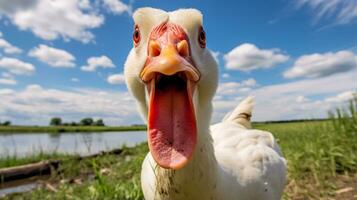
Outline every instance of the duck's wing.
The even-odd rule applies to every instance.
[[[251,120],[252,112],[254,104],[254,100],[253,96],[248,96],[250,97],[245,98],[233,111],[228,113],[223,119],[222,122],[231,122],[242,125],[243,126],[248,129],[251,128]]]
[[[250,126],[250,116],[252,109],[253,101],[251,97],[245,100],[230,114],[220,123],[211,126],[211,132],[214,144],[215,154],[218,162],[228,177],[227,185],[236,185],[240,192],[240,195],[245,195],[247,199],[280,199],[285,185],[286,173],[286,162],[281,152],[279,147],[271,133],[265,131],[248,129]]]

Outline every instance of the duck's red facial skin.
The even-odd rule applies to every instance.
[[[173,75],[179,72],[184,72],[189,79],[195,82],[199,80],[200,75],[198,71],[194,65],[191,55],[189,40],[186,33],[179,25],[173,24],[163,23],[152,30],[149,39],[147,51],[147,59],[141,75],[142,80],[145,82],[151,81],[154,75],[160,73],[168,76]]]
[[[179,25],[174,24],[170,24],[165,22],[154,28],[151,32],[150,36],[150,40],[155,40],[161,43],[162,44],[173,43],[171,44],[177,43],[183,40],[188,40],[187,34],[184,31]]]
[[[197,132],[196,121],[192,97],[196,84],[200,78],[200,73],[194,65],[191,55],[189,41],[186,33],[181,27],[175,24],[163,23],[153,29],[148,42],[147,60],[141,74],[141,80],[147,84],[149,95],[148,130],[148,142],[151,153],[155,160],[161,167],[173,169],[179,169],[186,165],[192,156],[194,152],[197,141]]]

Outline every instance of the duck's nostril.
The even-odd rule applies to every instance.
[[[180,56],[184,57],[184,58],[189,56],[189,46],[187,42],[187,40],[184,40],[180,41],[177,45],[177,50]]]
[[[154,41],[150,41],[149,46],[149,56],[151,57],[155,57],[159,56],[161,52],[161,48],[158,42]]]

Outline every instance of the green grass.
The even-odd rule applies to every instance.
[[[320,199],[332,195],[335,188],[335,178],[342,174],[352,174],[357,172],[357,99],[353,100],[347,108],[336,109],[336,111],[330,112],[330,121],[296,123],[274,124],[259,125],[254,128],[267,130],[273,133],[278,140],[284,154],[288,162],[288,184],[284,198],[287,199],[294,199],[298,197],[302,199]]]
[[[23,157],[18,157],[14,155],[9,155],[4,157],[0,157],[0,168],[10,167],[28,164],[38,162],[44,160],[60,160],[73,158],[73,156],[71,155],[61,154],[56,152],[50,153],[46,153],[40,152],[40,153],[29,156]]]
[[[255,124],[253,128],[271,131],[277,139],[288,162],[288,182],[283,199],[334,199],[334,192],[336,189],[336,180],[339,176],[357,173],[357,99],[344,109],[338,109],[330,114],[331,120],[326,121],[262,124]],[[124,148],[123,154],[119,155],[105,155],[97,158],[84,160],[79,162],[68,159],[62,167],[63,170],[61,174],[52,176],[51,181],[53,181],[58,191],[54,192],[41,188],[25,194],[13,195],[4,199],[125,199],[144,199],[140,187],[140,171],[142,162],[148,150],[146,143],[133,148]],[[84,181],[82,184],[70,184],[64,181],[60,182],[59,180],[65,180],[83,177]],[[88,174],[93,174],[95,179],[88,179]],[[109,170],[109,174],[101,173],[105,169]]]
[[[3,133],[34,133],[32,132],[41,133],[49,133],[70,132],[100,132],[119,131],[133,131],[146,130],[146,126],[122,126],[118,127],[102,126],[0,126],[0,134]]]
[[[339,174],[356,173],[357,153],[357,137],[349,137],[348,133],[341,132],[337,132],[333,126],[332,122],[325,122],[296,123],[288,124],[272,124],[264,125],[258,128],[272,132],[279,142],[281,148],[288,163],[288,184],[284,198],[289,199],[300,197],[303,199],[318,199],[325,198],[333,193],[334,188],[333,179]]]
[[[123,148],[122,154],[118,155],[106,155],[94,158],[81,160],[80,162],[72,159],[65,159],[63,163],[60,167],[61,173],[52,175],[49,181],[56,183],[57,192],[52,192],[44,188],[37,189],[31,192],[23,194],[17,194],[5,197],[3,199],[56,199],[60,200],[65,199],[118,199],[122,200],[131,199],[144,199],[140,187],[140,178],[141,164],[148,150],[146,142],[133,148]],[[70,184],[71,179],[80,179],[85,181],[81,184]],[[106,175],[102,174],[104,169],[108,170]]]

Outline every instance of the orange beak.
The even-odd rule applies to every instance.
[[[188,42],[188,38],[182,28],[176,25],[170,24],[164,24],[153,30],[148,45],[148,57],[145,65],[140,75],[143,82],[147,84],[149,94],[148,129],[148,142],[151,154],[160,167],[178,170],[185,166],[192,157],[194,152],[197,141],[197,133],[195,113],[192,98],[195,87],[200,78],[200,74],[194,65],[190,53],[190,47]]]
[[[146,65],[141,73],[141,79],[145,82],[152,80],[155,74],[159,73],[168,76],[174,75],[175,74],[181,72],[185,73],[186,77],[190,80],[194,82],[198,81],[200,77],[198,70],[192,65],[190,61],[189,48],[188,42],[186,40],[182,40],[175,45],[173,44],[169,44],[165,46],[161,49],[160,45],[155,41],[150,41],[148,49],[149,55],[148,64]]]

